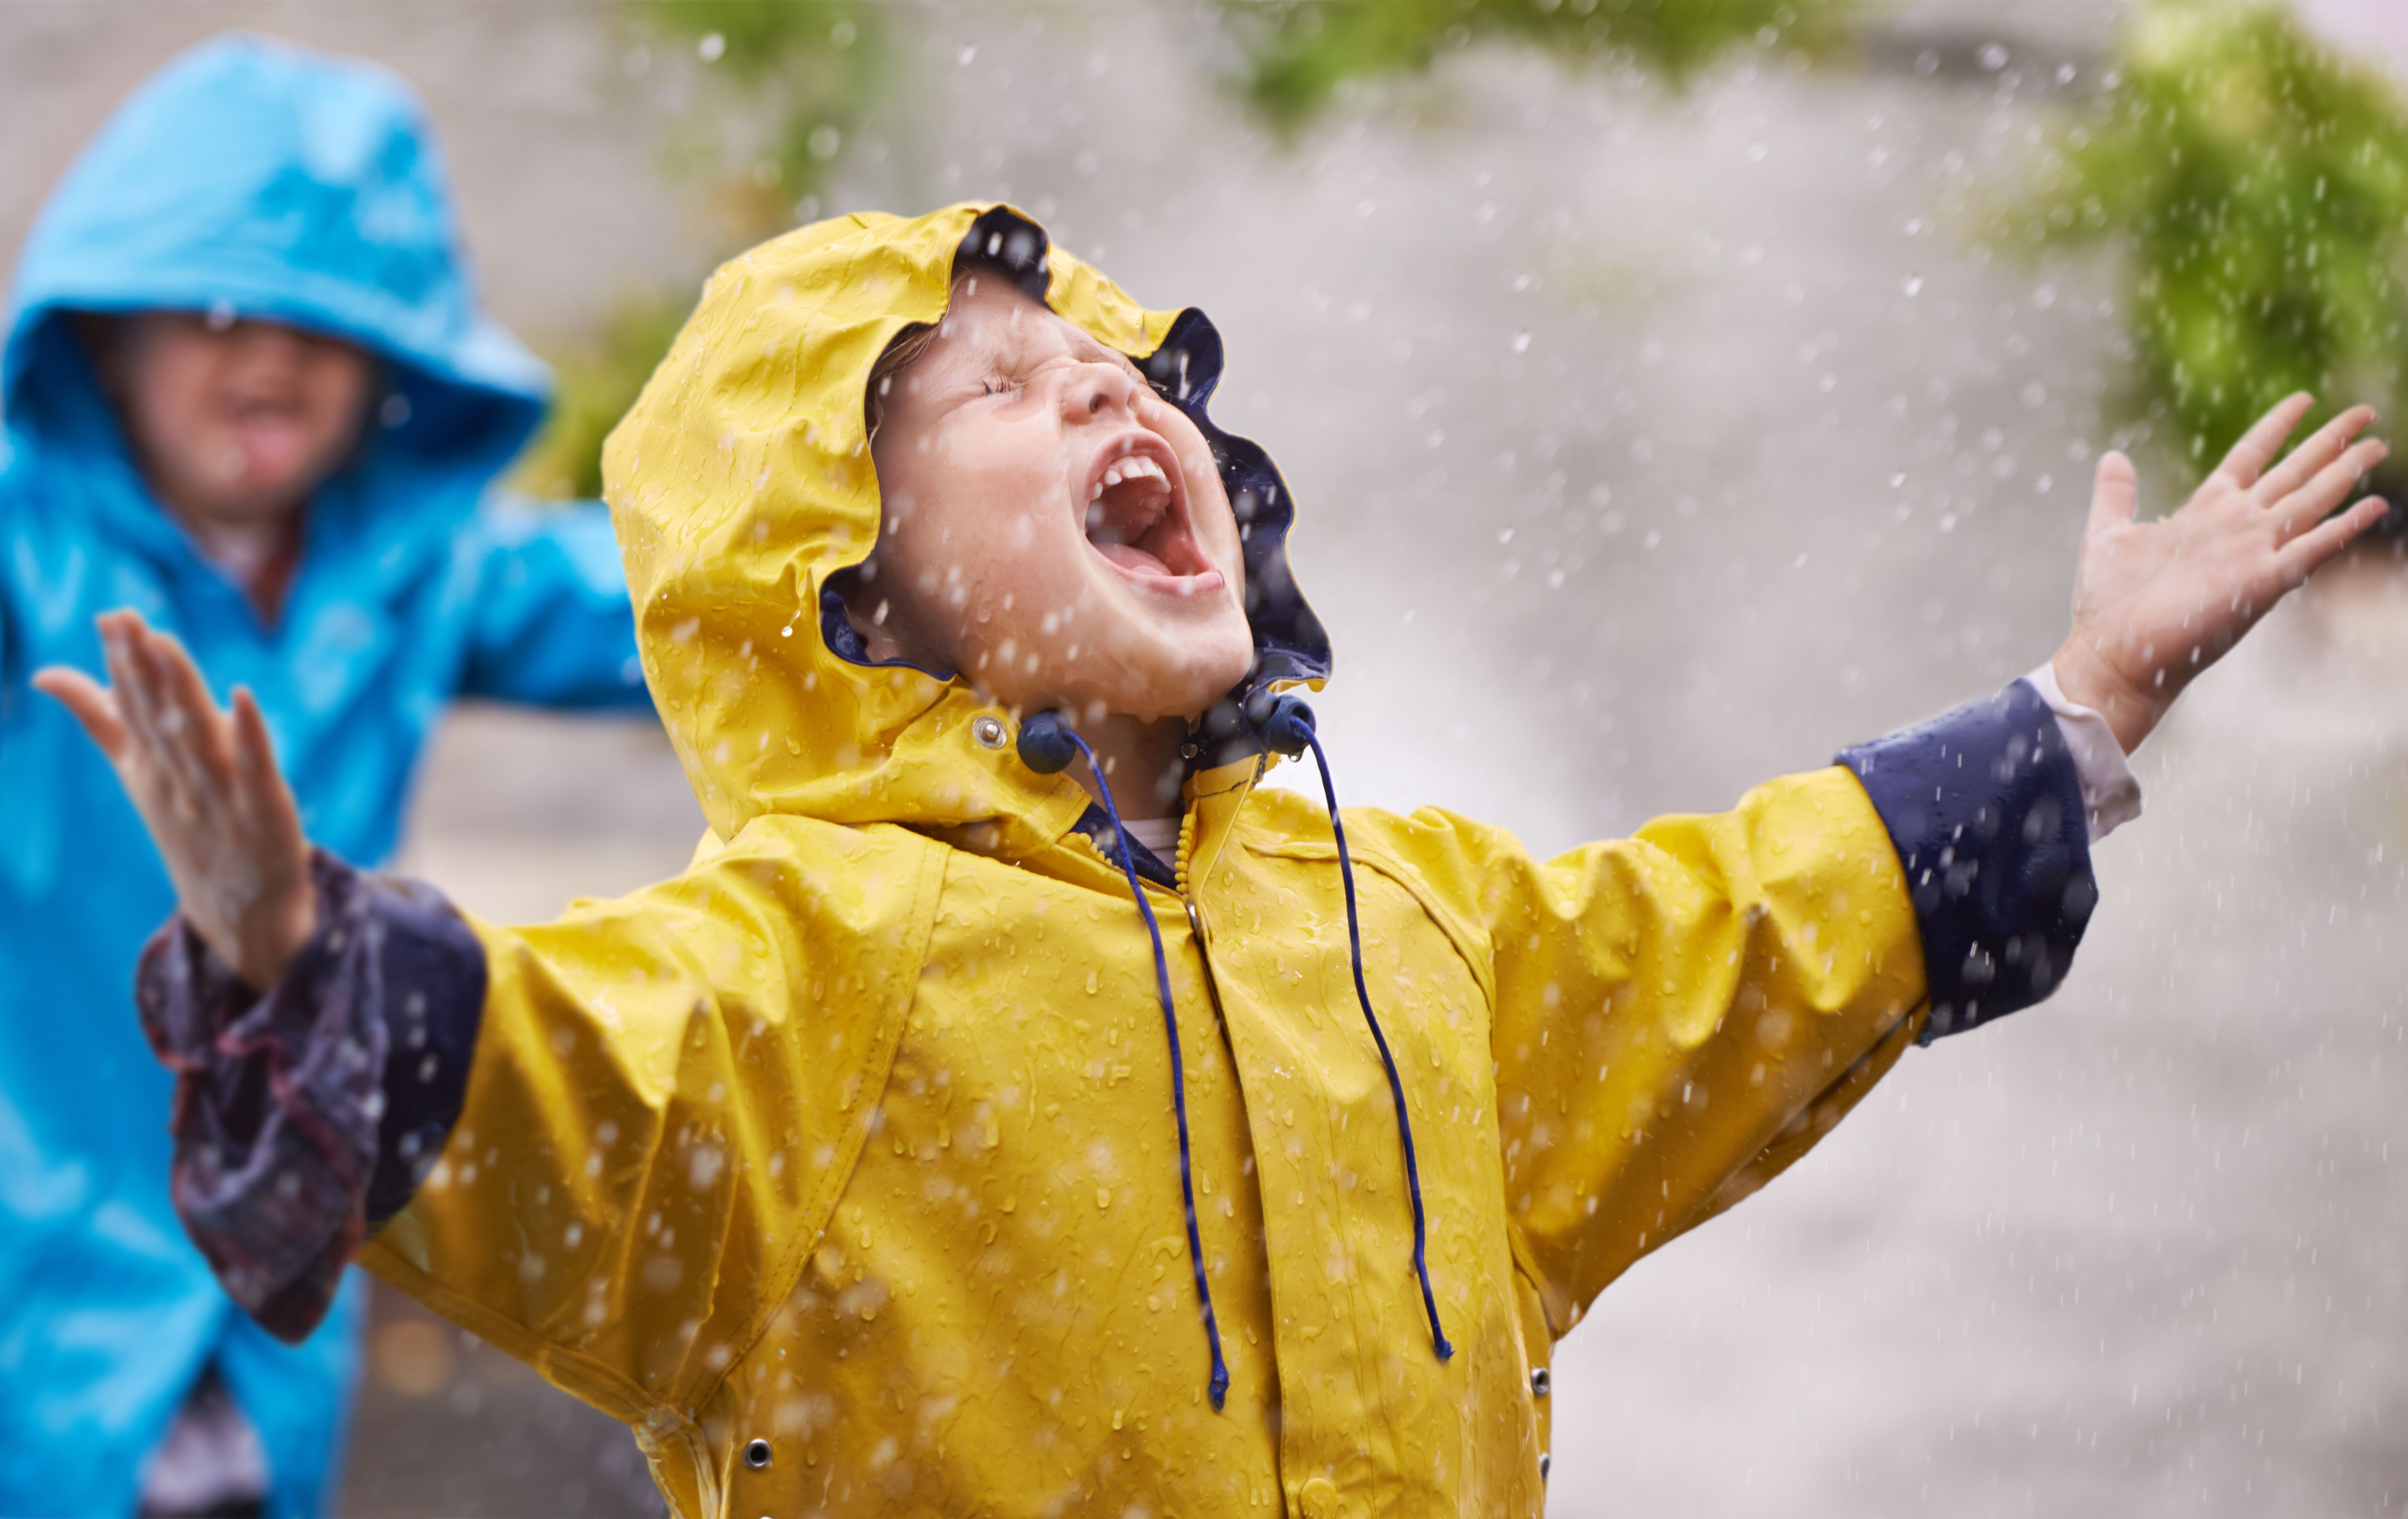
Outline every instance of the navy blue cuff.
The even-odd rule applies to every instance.
[[[2021,681],[1923,724],[1843,752],[1837,760],[1856,774],[1884,821],[1904,871],[1919,926],[1931,1009],[1923,1041],[1975,1026],[2045,999],[2063,980],[2098,898],[2079,778],[2055,715],[2028,682]]]
[[[377,978],[375,997],[387,1032],[377,1162],[366,1198],[366,1221],[371,1231],[405,1207],[443,1149],[463,1110],[488,984],[488,971],[482,945],[443,896],[429,885],[403,879],[362,876],[358,879],[362,914],[381,944],[381,956],[353,972]]]
[[[444,1144],[463,1107],[487,982],[482,946],[438,893],[417,884],[366,876],[320,851],[310,864],[320,910],[317,931],[264,994],[244,984],[178,916],[150,940],[136,973],[136,1004],[154,1050],[178,1077],[170,1188],[177,1212],[229,1294],[277,1338],[294,1344],[313,1331],[334,1301],[345,1266],[366,1233],[404,1207]]]

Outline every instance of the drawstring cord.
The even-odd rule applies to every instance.
[[[1169,1050],[1185,1227],[1193,1272],[1211,1353],[1210,1400],[1216,1412],[1224,1408],[1229,1380],[1202,1255],[1193,1182],[1190,1138],[1184,1101],[1183,1063],[1164,945],[1155,917],[1137,874],[1128,832],[1120,818],[1110,784],[1090,745],[1051,711],[1025,723],[1017,746],[1023,761],[1038,773],[1054,774],[1067,767],[1074,752],[1084,758],[1096,782],[1119,845],[1119,861],[1152,941],[1158,996]]]
[[[1348,924],[1350,965],[1359,1006],[1381,1057],[1395,1107],[1413,1220],[1413,1265],[1439,1359],[1451,1359],[1455,1350],[1444,1335],[1426,1264],[1427,1223],[1405,1092],[1392,1050],[1373,1009],[1363,971],[1359,919],[1354,876],[1329,765],[1315,734],[1312,709],[1296,696],[1262,692],[1245,704],[1244,716],[1268,747],[1293,758],[1311,749],[1321,777],[1340,869]],[[1051,710],[1025,722],[1016,746],[1024,763],[1039,774],[1057,773],[1082,755],[1094,776],[1119,846],[1119,862],[1152,940],[1159,1001],[1169,1046],[1186,1229],[1192,1266],[1211,1358],[1211,1400],[1216,1412],[1224,1407],[1228,1378],[1203,1261],[1193,1187],[1190,1139],[1184,1100],[1183,1065],[1165,950],[1156,920],[1137,875],[1129,837],[1101,767],[1089,744]]]
[[[1314,730],[1313,715],[1309,706],[1295,696],[1264,694],[1247,703],[1246,716],[1259,737],[1273,749],[1293,758],[1309,747],[1319,769],[1341,872],[1349,934],[1350,964],[1361,1010],[1381,1055],[1393,1097],[1405,1164],[1413,1220],[1413,1264],[1431,1329],[1435,1353],[1442,1362],[1455,1353],[1443,1332],[1426,1265],[1426,1219],[1404,1088],[1393,1053],[1371,1005],[1363,970],[1356,896],[1351,864],[1330,768]]]

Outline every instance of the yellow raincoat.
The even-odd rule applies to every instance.
[[[1215,1412],[1183,1231],[1169,1072],[1148,939],[1121,874],[1074,825],[1088,800],[1069,776],[1032,773],[1009,741],[1015,719],[957,681],[840,658],[820,633],[823,587],[874,543],[881,509],[862,417],[866,376],[898,329],[940,315],[954,251],[982,207],[904,220],[864,214],[797,230],[725,265],[608,451],[608,477],[652,688],[711,824],[685,875],[534,929],[477,924],[491,979],[466,1106],[437,1169],[363,1256],[377,1273],[633,1426],[679,1514],[1531,1514],[1541,1508],[1550,1346],[1632,1261],[1756,1188],[1825,1134],[1920,1030],[1925,984],[1916,922],[1890,838],[1858,782],[1842,767],[1771,781],[1720,816],[1679,817],[1542,862],[1500,832],[1444,812],[1348,811],[1369,985],[1403,1074],[1429,1210],[1429,1268],[1455,1356],[1436,1356],[1411,1262],[1412,1224],[1390,1094],[1351,984],[1343,900],[1326,814],[1291,793],[1259,788],[1260,755],[1192,776],[1173,892],[1150,885],[1181,1020],[1203,1252],[1234,1382]],[[1172,326],[1059,249],[1047,251],[1051,305],[1099,339],[1142,358]]]

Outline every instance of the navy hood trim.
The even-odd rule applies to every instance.
[[[1200,769],[1240,760],[1266,752],[1240,709],[1259,690],[1327,680],[1333,665],[1327,635],[1297,584],[1287,558],[1287,538],[1296,518],[1293,498],[1267,451],[1252,440],[1224,432],[1210,416],[1208,404],[1224,373],[1225,350],[1218,331],[1202,311],[1192,308],[1181,311],[1159,348],[1138,364],[1155,392],[1193,422],[1210,446],[1239,527],[1246,580],[1245,607],[1254,648],[1254,661],[1243,681],[1200,719],[1194,765]],[[1006,207],[996,206],[975,219],[954,253],[957,271],[965,263],[1000,269],[1029,297],[1044,304],[1050,288],[1049,235]],[[872,665],[846,620],[844,594],[854,583],[849,575],[830,583],[836,594],[823,606],[823,630],[833,652],[853,663]],[[942,681],[953,674],[911,665]]]

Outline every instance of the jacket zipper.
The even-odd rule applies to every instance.
[[[1233,1072],[1237,1068],[1236,1057],[1223,1009],[1205,930],[1203,912],[1195,896],[1189,878],[1197,816],[1192,808],[1184,817],[1173,867],[1178,895],[1182,904],[1196,947],[1210,1006]]]

